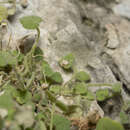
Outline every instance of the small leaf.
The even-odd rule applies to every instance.
[[[17,57],[15,58],[19,61],[17,62],[22,62],[24,58],[24,55],[23,54],[18,52],[18,51],[15,50],[11,52],[13,57]]]
[[[83,94],[87,93],[87,87],[85,83],[81,82],[82,83],[78,82],[76,83],[75,83],[74,87],[73,85],[74,94]]]
[[[20,21],[24,28],[29,29],[34,29],[38,28],[38,27],[40,23],[41,21],[42,23],[42,19],[40,17],[36,16],[25,16],[21,18]]]
[[[88,91],[86,97],[88,100],[94,100],[95,98],[94,92],[93,94],[91,91]]]
[[[16,57],[13,56],[11,52],[7,51],[9,52],[5,51],[0,51],[0,67],[6,67],[8,65],[12,65],[10,66],[15,65],[16,65],[17,61]]]
[[[41,92],[36,92],[38,93],[34,93],[33,98],[34,103],[35,102],[39,102],[42,98],[42,96]]]
[[[34,53],[36,62],[44,60],[43,59],[43,51],[38,47],[37,46]]]
[[[120,114],[121,123],[124,124],[129,124],[130,120],[129,114],[128,116],[124,111],[121,111]]]
[[[49,64],[45,61],[43,61],[42,66],[43,73],[44,73],[46,77],[51,77],[53,74],[54,73]]]
[[[31,93],[28,91],[22,91],[17,90],[13,91],[13,96],[19,104],[24,104],[30,101],[32,97]]]
[[[58,72],[54,72],[50,78],[54,83],[59,83],[59,84],[63,82],[63,80],[61,74]]]
[[[41,120],[46,118],[43,112],[38,112],[35,118],[37,121]]]
[[[73,67],[73,66],[75,59],[73,55],[74,54],[69,53],[71,54],[69,54],[62,58],[59,62],[60,66],[67,70],[74,68]]]
[[[121,90],[122,86],[120,82],[116,83],[112,85],[112,89],[114,93],[119,94],[121,93]]]
[[[54,125],[56,129],[54,130],[70,130],[70,121],[66,118],[63,116],[56,114],[54,114],[53,121],[53,125]]]
[[[106,100],[109,96],[109,92],[108,89],[100,89],[102,90],[98,90],[96,93],[96,97],[98,101],[102,101]]]
[[[49,90],[54,93],[57,94],[59,94],[61,90],[61,86],[57,85],[52,85]]]
[[[75,76],[76,80],[83,82],[82,81],[86,82],[91,80],[89,79],[91,79],[89,74],[83,71],[79,71],[81,72],[76,73],[76,74]]]
[[[13,115],[15,111],[14,106],[15,108],[14,103],[14,102],[12,98],[11,93],[10,93],[6,91],[3,91],[5,92],[1,95],[0,96],[0,109],[2,110],[3,109],[4,111],[4,108],[7,112],[8,117],[11,118]],[[0,113],[3,114],[5,113]],[[2,111],[1,110],[1,112],[2,112]],[[1,116],[2,116],[2,115],[1,114]]]
[[[119,123],[115,121],[108,118],[103,118],[101,119],[100,119],[97,125],[96,130],[124,130],[123,126]]]

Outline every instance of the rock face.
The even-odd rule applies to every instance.
[[[113,8],[113,11],[116,13],[114,14],[120,15],[129,19],[130,19],[130,0],[123,0],[125,1],[121,1],[123,2],[119,4]]]
[[[69,53],[73,53],[76,58],[77,67],[81,69],[87,70],[91,74],[93,82],[98,83],[114,83],[118,81],[122,82],[127,90],[130,91],[130,42],[130,22],[125,19],[115,15],[112,11],[112,7],[115,3],[112,1],[102,0],[102,2],[98,2],[95,0],[28,0],[26,4],[27,8],[23,8],[19,3],[19,0],[17,0],[17,7],[15,16],[10,20],[9,25],[9,30],[12,34],[12,39],[17,39],[11,41],[16,41],[22,37],[33,32],[31,31],[27,31],[21,26],[19,22],[19,18],[26,15],[37,15],[43,18],[43,22],[40,26],[41,34],[41,40],[39,45],[43,50],[45,52],[45,56],[48,60],[54,69],[63,73],[65,80],[69,80],[68,75],[66,76],[60,68],[57,62],[61,57]],[[120,6],[115,6],[114,11],[117,15],[117,11],[119,12],[118,14],[123,15],[129,18],[129,7],[127,7],[127,14],[124,15],[124,11],[126,13],[125,7],[118,5]],[[24,46],[28,46],[29,42],[26,42]],[[122,14],[117,10],[121,8]],[[8,40],[7,36],[5,40]],[[129,0],[125,0],[129,2],[130,4]],[[33,34],[32,38],[35,36]]]
[[[107,49],[106,52],[109,56],[109,59],[111,56],[111,68],[113,71],[117,76],[124,84],[124,85],[128,87],[126,88],[130,90],[130,81],[129,77],[130,73],[129,69],[130,63],[130,39],[129,35],[130,31],[130,27],[128,22],[124,20],[122,20],[118,25],[117,23],[116,27],[118,31],[118,39],[120,40],[120,44],[118,48],[114,50]]]

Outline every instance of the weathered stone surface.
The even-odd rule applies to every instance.
[[[110,58],[111,56],[111,63],[109,64],[113,64],[111,66],[111,68],[121,81],[126,85],[129,90],[130,90],[130,77],[129,79],[130,71],[130,39],[129,35],[130,33],[130,29],[129,22],[128,22],[124,20],[123,20],[119,23],[121,24],[117,24],[116,27],[118,30],[118,34],[120,41],[120,47],[118,49],[114,50],[109,50],[109,49],[106,51],[109,56]]]
[[[17,0],[16,13],[14,16],[9,19],[8,28],[8,34],[4,35],[3,43],[7,43],[11,34],[11,38],[10,45],[14,47],[20,44],[20,42],[16,42],[23,37],[35,31],[29,31],[24,29],[19,22],[19,18],[26,15],[37,15],[42,17],[43,21],[40,25],[41,34],[39,46],[43,49],[45,56],[49,62],[51,66],[57,71],[62,72],[63,77],[65,81],[69,80],[71,75],[65,74],[63,70],[59,67],[58,62],[61,57],[69,53],[73,53],[76,58],[76,61],[78,69],[82,68],[82,70],[87,69],[92,77],[92,83],[115,83],[119,80],[130,90],[130,35],[130,23],[122,18],[117,16],[111,12],[111,6],[110,6],[113,2],[113,0],[108,1],[102,0],[103,1],[89,0],[32,0],[28,0],[27,7],[23,8],[19,2],[21,0]],[[113,105],[109,104],[101,108],[109,115],[109,111],[113,106],[114,110],[110,116],[115,119],[116,116],[118,116],[119,111],[116,111],[117,107],[120,107],[121,103],[117,100],[111,99],[111,101],[114,101]],[[30,39],[34,38],[34,34],[33,37],[30,37],[24,40],[24,47],[30,47],[32,43]],[[129,7],[127,13],[119,14],[129,18]],[[104,58],[100,58],[104,53],[108,56]],[[123,98],[126,99],[125,92],[123,90]],[[122,9],[126,10],[127,5]],[[105,34],[106,30],[108,35]],[[121,7],[118,4],[117,7]],[[129,96],[126,98],[129,99]],[[129,0],[125,0],[125,2]],[[110,108],[108,111],[108,107]]]
[[[111,83],[116,82],[116,80],[112,73],[112,72],[109,67],[98,58],[94,57],[90,59],[89,59],[87,67],[90,72],[91,72],[92,78],[94,78],[93,81],[94,83],[94,81],[100,83]]]
[[[118,15],[123,16],[129,19],[130,19],[130,0],[123,0],[120,4],[116,5],[113,9],[114,13]]]
[[[106,25],[106,26],[108,38],[108,41],[106,46],[108,47],[106,48],[115,49],[119,46],[119,41],[118,36],[116,30],[116,28],[111,24],[110,24]]]

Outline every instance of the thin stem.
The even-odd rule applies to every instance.
[[[0,40],[0,50],[2,50],[2,40]]]
[[[53,118],[55,109],[55,105],[54,102],[52,108],[51,113],[51,117],[50,126],[50,130],[53,130]]]
[[[37,27],[36,31],[37,29],[37,37],[34,44],[33,45],[31,52],[32,54],[33,55],[37,46],[39,42],[40,36],[40,29]]]
[[[7,47],[9,50],[11,39],[12,41],[12,32],[9,37],[8,44],[7,43]]]

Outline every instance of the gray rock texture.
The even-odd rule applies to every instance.
[[[12,39],[10,44],[13,46],[18,46],[19,44],[18,40],[27,35],[32,35],[31,40],[34,36],[35,31],[28,31],[23,28],[19,22],[19,18],[26,15],[37,15],[42,17],[43,21],[40,26],[41,34],[39,46],[43,49],[45,56],[53,68],[57,71],[63,72],[62,73],[65,81],[69,80],[70,76],[65,74],[61,69],[58,64],[58,60],[63,56],[69,53],[73,53],[76,58],[76,65],[78,69],[81,69],[89,72],[92,77],[92,81],[96,83],[114,83],[118,81],[122,82],[124,88],[123,95],[127,95],[127,99],[129,97],[125,92],[127,89],[127,93],[130,94],[130,31],[130,22],[126,19],[116,15],[116,14],[130,18],[130,4],[129,0],[124,0],[124,2],[118,5],[114,4],[118,1],[113,1],[101,0],[101,2],[94,0],[28,0],[26,4],[27,8],[23,8],[19,3],[19,0],[17,0],[17,4],[16,13],[9,21],[8,33],[3,40],[8,41],[10,35],[11,33]],[[24,47],[30,47],[29,42],[24,42]],[[113,12],[111,11],[113,7]]]
[[[113,9],[114,13],[116,14],[127,18],[130,19],[130,0],[123,0],[120,4],[116,5]]]

